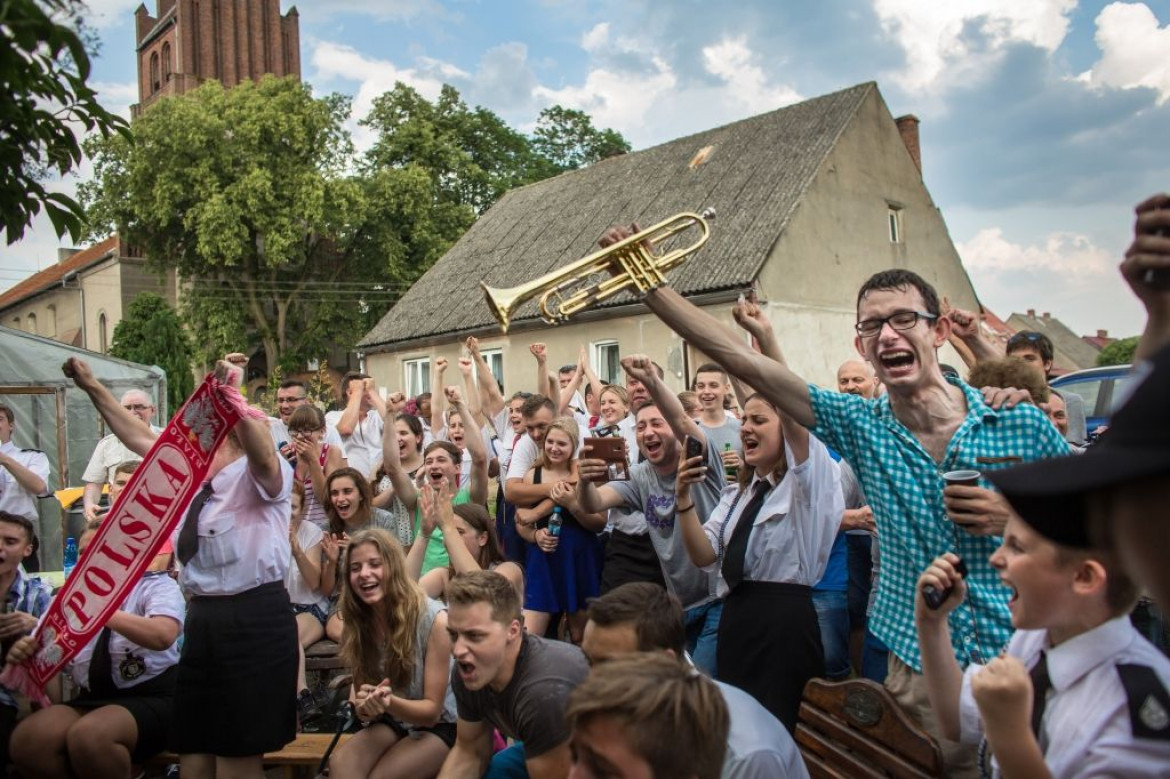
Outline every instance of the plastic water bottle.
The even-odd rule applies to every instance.
[[[563,524],[562,507],[558,505],[554,507],[553,514],[549,519],[548,528],[548,533],[555,538],[559,538],[561,530]]]
[[[63,561],[63,568],[64,576],[67,578],[76,565],[78,558],[78,550],[76,538],[68,537],[65,542]]]

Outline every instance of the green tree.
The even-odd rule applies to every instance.
[[[0,4],[0,155],[0,222],[5,230],[8,245],[18,241],[43,207],[58,237],[68,234],[73,241],[79,240],[83,231],[84,211],[70,196],[48,190],[42,182],[52,173],[64,176],[82,161],[82,149],[74,130],[96,131],[105,136],[126,128],[126,121],[104,109],[87,83],[90,73],[90,61],[83,38],[80,13],[84,6],[79,0],[7,0]]]
[[[533,138],[533,149],[557,168],[557,172],[576,169],[608,157],[631,152],[631,146],[620,133],[611,129],[599,130],[594,127],[591,118],[583,111],[567,109],[558,105],[541,110]]]
[[[182,97],[160,100],[135,122],[133,141],[118,137],[94,142],[95,181],[82,189],[96,235],[115,229],[157,268],[177,268],[182,279],[182,312],[203,361],[259,343],[264,349],[268,368],[294,368],[335,344],[351,344],[466,227],[434,209],[426,176],[413,169],[355,178],[352,144],[344,126],[350,101],[337,95],[314,100],[309,87],[294,79],[267,78],[227,90],[212,80]]]
[[[1097,356],[1097,366],[1123,365],[1132,363],[1134,354],[1139,340],[1139,336],[1134,336],[1116,340],[1104,347]]]
[[[192,371],[193,350],[188,337],[176,312],[163,297],[153,293],[144,292],[137,295],[116,327],[109,352],[112,356],[139,363],[161,367],[166,372],[168,411],[173,414],[194,390],[194,379]]]

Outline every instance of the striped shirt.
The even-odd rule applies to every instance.
[[[1009,592],[988,560],[1001,541],[999,537],[973,536],[949,521],[943,501],[943,472],[960,469],[991,470],[1069,453],[1068,445],[1041,411],[1029,403],[996,411],[986,404],[980,392],[957,379],[947,379],[963,391],[969,411],[949,442],[942,462],[936,462],[903,424],[894,417],[888,395],[874,400],[809,386],[815,422],[812,432],[847,460],[856,472],[874,513],[881,547],[882,569],[875,606],[869,620],[870,629],[907,665],[921,672],[921,662],[914,621],[914,589],[918,578],[934,558],[948,551],[958,554],[967,563],[969,596],[950,616],[951,638],[956,657],[963,668],[970,662],[987,662],[998,655],[1012,633],[1008,606]]]

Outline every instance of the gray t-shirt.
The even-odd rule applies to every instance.
[[[699,425],[708,440],[708,445],[712,447],[720,454],[730,445],[730,449],[737,452],[741,450],[741,442],[740,437],[741,421],[728,417],[723,425],[716,427],[709,427],[700,421]]]
[[[417,625],[415,660],[414,671],[409,685],[399,693],[400,697],[409,700],[422,700],[425,693],[425,665],[429,640],[437,614],[446,610],[446,606],[428,597],[425,601],[426,608],[419,614]],[[455,703],[452,687],[448,686],[438,721],[445,723],[454,723],[456,718]],[[400,720],[395,721],[408,731],[417,730],[415,726]],[[453,659],[448,657],[448,669],[453,665]]]
[[[649,462],[641,462],[631,468],[630,480],[610,482],[605,486],[613,488],[631,508],[642,508],[648,527],[648,534],[659,557],[668,588],[680,601],[685,609],[689,609],[715,599],[717,590],[715,570],[704,572],[691,561],[686,551],[681,532],[675,532],[675,488],[676,474],[660,475]],[[721,459],[717,450],[708,443],[707,450],[707,479],[702,483],[693,486],[691,491],[700,523],[704,523],[719,502],[721,492],[726,483]]]
[[[471,722],[487,721],[505,735],[523,743],[526,757],[538,757],[567,742],[570,736],[565,720],[565,711],[569,693],[588,676],[589,666],[585,656],[579,647],[565,642],[551,641],[529,634],[525,634],[512,679],[502,692],[497,693],[487,686],[477,691],[466,690],[457,672],[453,670],[452,681],[459,719]]]

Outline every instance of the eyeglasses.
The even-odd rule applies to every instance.
[[[128,404],[123,406],[123,408],[129,411],[141,411],[151,409],[153,408],[153,406],[144,404]]]
[[[310,437],[314,433],[323,431],[325,428],[316,428],[312,429],[305,429],[291,430],[290,433],[293,437],[306,438]]]
[[[303,396],[299,397],[277,397],[277,404],[285,404],[301,402],[307,400],[307,396]]]
[[[866,320],[856,323],[855,329],[859,336],[864,338],[877,336],[887,323],[896,331],[903,331],[911,329],[922,319],[933,323],[938,317],[928,313],[916,311],[901,311],[886,317]]]

